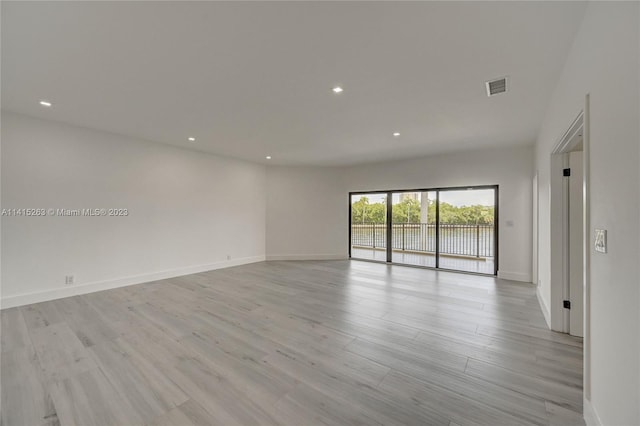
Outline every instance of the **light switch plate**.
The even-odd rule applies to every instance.
[[[595,229],[595,248],[596,252],[605,253],[607,253],[607,231],[605,230],[599,229]]]

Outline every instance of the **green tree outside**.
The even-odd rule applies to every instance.
[[[494,223],[494,206],[488,206],[477,205],[467,206],[454,206],[445,202],[440,202],[440,222],[443,224],[448,224],[471,225],[469,224],[490,225]],[[358,201],[352,203],[352,221],[354,224],[363,223],[384,223],[386,216],[386,204],[382,202],[376,203],[370,203],[368,197],[363,197]],[[401,202],[393,205],[393,223],[421,223],[421,205],[419,201],[412,199],[406,199]],[[429,200],[428,213],[428,224],[435,224],[436,212],[435,200]]]
[[[419,201],[412,199],[405,199],[401,202],[393,205],[392,213],[393,213],[392,219],[394,223],[421,223],[421,205]]]

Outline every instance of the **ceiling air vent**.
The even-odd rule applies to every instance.
[[[486,82],[486,86],[487,94],[490,97],[499,94],[507,92],[507,77],[502,78]]]

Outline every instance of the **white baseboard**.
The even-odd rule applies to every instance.
[[[542,312],[548,327],[551,329],[551,324],[550,311],[542,296],[540,292],[540,287],[537,287],[536,291],[536,295]]]
[[[585,398],[583,401],[583,417],[587,426],[602,426],[603,424],[593,406],[590,401]]]
[[[53,289],[4,297],[0,301],[0,307],[3,309],[47,301],[105,290],[186,275],[258,262],[265,261],[265,255],[260,256],[247,257],[201,265],[197,265],[132,276],[94,282],[71,286],[62,287]]]
[[[344,260],[348,259],[348,255],[334,254],[306,254],[302,255],[298,254],[293,254],[289,255],[267,255],[265,260],[269,261],[297,260],[299,261],[302,260]]]
[[[530,283],[532,280],[531,274],[516,272],[511,272],[499,270],[498,273],[498,277],[502,279],[524,282]]]

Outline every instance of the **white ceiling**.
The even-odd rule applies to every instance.
[[[532,144],[585,8],[582,2],[104,2],[2,2],[2,109],[266,164],[265,155],[273,156],[270,164],[340,165],[410,157],[465,149]],[[484,81],[508,74],[511,86],[507,94],[487,98]],[[335,85],[344,86],[344,93],[335,96],[330,89]],[[54,108],[42,108],[39,99],[52,100]],[[186,141],[189,135],[197,138],[196,144]]]

